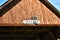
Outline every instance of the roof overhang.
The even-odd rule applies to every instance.
[[[47,8],[51,10],[54,14],[60,18],[60,11],[55,8],[48,0],[40,0]]]
[[[8,0],[7,2],[3,4],[0,8],[0,18],[2,16],[13,7],[22,0]]]
[[[2,9],[11,2],[13,1],[11,0],[7,0],[4,4],[0,6],[0,11]]]

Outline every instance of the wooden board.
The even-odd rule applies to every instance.
[[[23,20],[27,20],[25,19],[30,20],[31,20],[31,16],[33,16],[34,15],[38,17],[38,20],[40,20],[41,24],[60,24],[60,19],[52,12],[43,4],[38,0],[23,0],[17,4],[8,11],[2,16],[0,18],[0,24],[5,24],[3,23],[8,24],[23,24]]]

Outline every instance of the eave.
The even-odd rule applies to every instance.
[[[55,8],[48,0],[40,0],[45,6],[53,12],[56,16],[60,18],[60,11]]]

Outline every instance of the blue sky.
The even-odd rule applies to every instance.
[[[48,1],[60,11],[60,0],[48,0]]]
[[[6,2],[8,0],[0,0],[0,6]]]

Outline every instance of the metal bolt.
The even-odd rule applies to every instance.
[[[35,15],[30,18],[33,20],[37,20],[37,15],[36,17]]]

